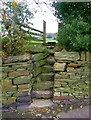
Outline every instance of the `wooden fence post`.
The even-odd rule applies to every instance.
[[[43,19],[43,43],[45,46],[46,42],[46,23]]]

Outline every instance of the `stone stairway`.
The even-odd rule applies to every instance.
[[[47,42],[46,44],[47,48],[52,49],[55,47],[56,42]]]
[[[53,89],[54,77],[54,73],[53,66],[55,61],[54,56],[54,51],[52,50],[51,49],[52,46],[50,46],[50,51],[49,49],[50,53],[49,53],[50,55],[44,60],[46,60],[46,64],[41,66],[41,65],[38,67],[42,68],[42,72],[36,76],[36,78],[33,88],[31,92],[32,100],[32,104],[31,102],[30,108],[37,108],[48,107],[53,105],[52,96],[53,98]],[[36,65],[35,66],[36,68]]]

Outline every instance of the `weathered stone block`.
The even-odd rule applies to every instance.
[[[54,92],[54,98],[56,96],[60,96],[61,95],[60,92]]]
[[[61,96],[69,96],[69,93],[61,93]]]
[[[74,82],[72,80],[66,79],[55,79],[55,82],[61,82],[59,83],[64,82]]]
[[[18,85],[18,91],[20,92],[29,91],[30,87],[30,85],[28,84],[24,85]]]
[[[16,97],[11,97],[8,99],[2,99],[2,103],[5,105],[8,105],[13,103],[16,102]]]
[[[71,80],[78,79],[76,80],[81,79],[81,75],[70,74],[70,78]]]
[[[50,65],[46,65],[42,67],[42,72],[44,73],[53,72],[53,67]]]
[[[43,90],[41,91],[32,91],[31,95],[33,99],[34,98],[45,98],[43,99],[47,98],[51,98],[52,96],[52,91],[46,91],[48,90],[44,91]]]
[[[38,61],[43,59],[47,57],[48,57],[49,54],[47,53],[38,53],[34,55],[33,56],[33,61]]]
[[[86,61],[90,61],[91,63],[91,52],[86,52]]]
[[[7,87],[2,87],[2,90],[8,92],[13,91],[17,92],[17,87],[15,86],[5,86]]]
[[[75,98],[72,96],[65,96],[63,95],[59,97],[55,97],[52,99],[57,100],[65,100],[63,99],[67,100]]]
[[[23,97],[28,96],[29,92],[30,91],[18,92],[18,91],[12,95],[15,97]]]
[[[42,74],[42,67],[39,67],[35,68],[33,73],[34,77],[38,76],[41,72]]]
[[[8,74],[9,77],[13,77],[22,76],[23,75],[24,76],[29,75],[29,71],[25,70],[16,70],[18,71],[10,72]]]
[[[54,78],[54,73],[43,73],[40,75],[40,79],[44,81],[47,80],[53,80]]]
[[[24,104],[26,105],[17,106],[17,110],[22,112],[26,112],[30,110],[29,105],[30,104]]]
[[[56,63],[55,62],[55,60],[53,56],[49,56],[47,59],[47,63],[52,64]]]
[[[2,80],[1,83],[2,87],[11,87],[12,85],[12,80],[10,79],[5,79],[7,80]]]
[[[79,53],[77,52],[66,52],[62,51],[60,52],[55,52],[54,57],[55,55],[55,59],[59,62],[64,60],[65,61],[76,61],[80,59]]]
[[[55,88],[54,91],[57,92],[67,92],[71,89],[69,88],[59,87],[61,88]]]
[[[61,86],[66,87],[67,86],[67,82],[61,82]]]
[[[16,91],[11,91],[7,92],[7,93],[10,98],[12,95],[12,98],[14,94],[18,92]]]
[[[29,76],[20,76],[22,77],[18,77],[13,80],[14,84],[19,85],[20,84],[29,83],[31,79],[31,77]]]
[[[69,79],[71,77],[69,75],[65,75],[55,74],[55,78],[58,79]]]
[[[37,67],[39,67],[43,65],[47,64],[47,61],[45,60],[41,60],[36,62],[35,60],[34,65],[35,69]]]
[[[67,72],[70,73],[75,73],[77,71],[72,67],[67,67]]]
[[[57,71],[65,71],[66,67],[66,63],[55,63],[54,66],[54,70]]]
[[[55,88],[60,87],[61,87],[61,84],[54,84],[54,86]]]
[[[2,95],[3,100],[5,98],[11,97],[13,95],[9,96],[6,92],[3,92]],[[0,97],[1,99],[1,95]]]
[[[18,69],[26,69],[30,67],[30,64],[29,63],[24,61],[25,62],[19,62],[11,63],[3,64],[4,67],[7,67],[8,66],[8,72],[15,71]],[[7,70],[5,70],[6,71],[7,73]]]
[[[7,73],[3,72],[2,73],[2,79],[5,79],[7,77]]]
[[[20,102],[25,103],[30,101],[31,100],[31,96],[26,96],[24,97],[19,97],[17,98],[17,102]]]
[[[67,67],[71,67],[75,68],[80,67],[80,65],[75,63],[71,63],[67,65]]]
[[[49,66],[44,66],[40,67],[35,67],[34,70],[34,74],[32,75],[37,76],[41,73],[48,73],[53,71],[53,67]],[[50,75],[50,74],[49,73],[49,75]],[[48,75],[47,74],[47,76],[48,76]]]
[[[81,60],[84,61],[86,60],[86,53],[85,52],[81,52]]]
[[[29,92],[30,91],[25,91],[23,92],[19,92],[18,97],[23,97],[28,96]]]
[[[12,69],[7,66],[6,67],[2,67],[2,72],[6,72],[5,73],[12,71]]]
[[[53,88],[53,82],[49,81],[45,81],[47,82],[43,82],[35,83],[33,86],[33,90],[48,90],[52,88]]]
[[[2,104],[6,104],[7,102],[7,98],[2,98]]]
[[[27,46],[29,48],[27,48],[29,52],[34,53],[42,53],[46,51],[48,51],[46,46],[41,45],[37,45],[29,44],[31,45]]]
[[[14,56],[10,56],[6,59],[3,59],[3,63],[10,63],[20,61],[26,61],[30,60],[32,56],[30,54],[26,54],[24,55]]]

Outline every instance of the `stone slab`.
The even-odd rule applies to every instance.
[[[33,61],[37,61],[45,59],[49,54],[47,53],[38,53],[32,56],[33,60]]]
[[[18,77],[13,80],[14,84],[18,84],[16,85],[20,84],[29,83],[29,82],[31,79],[31,77],[30,76],[20,76],[22,77]]]
[[[80,59],[79,53],[77,52],[66,52],[62,51],[60,52],[55,52],[55,54],[54,55],[56,60],[63,61],[63,60],[66,61],[64,60],[69,61],[76,61]]]
[[[44,81],[51,80],[49,81],[53,80],[54,74],[55,73],[43,73],[40,75],[40,79]]]
[[[50,64],[54,64],[55,62],[55,60],[53,56],[50,56],[47,58],[47,62]]]
[[[65,71],[66,65],[66,63],[57,63],[57,61],[54,65],[54,70],[57,71]]]
[[[48,90],[53,88],[53,82],[51,81],[47,81],[43,82],[39,82],[33,85],[33,90]]]
[[[25,70],[16,70],[18,71],[10,72],[9,71],[8,76],[11,77],[15,77],[24,75],[26,75],[24,76],[29,75],[29,71]]]
[[[40,108],[53,106],[53,102],[49,99],[47,100],[42,99],[38,100],[35,100],[32,104],[31,102],[30,109],[33,108]]]
[[[26,96],[24,97],[18,97],[17,102],[25,103],[30,101],[31,100],[31,96]]]
[[[45,90],[47,91],[32,91],[31,94],[32,98],[51,98],[52,96],[52,92],[50,91]]]
[[[22,105],[17,107],[17,111],[18,110],[22,112],[25,111],[29,111],[29,107],[30,107],[27,103],[26,105]]]
[[[27,61],[31,59],[33,57],[29,54],[25,54],[25,55],[11,56],[10,55],[7,59],[3,59],[3,63],[10,63],[20,61]]]

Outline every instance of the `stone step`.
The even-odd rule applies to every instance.
[[[52,91],[44,90],[46,91],[41,90],[43,91],[32,91],[31,93],[31,97],[34,98],[42,98],[47,99],[48,98],[52,98]]]
[[[44,80],[48,80],[52,81],[54,77],[54,73],[42,73],[40,76],[40,77],[44,82]]]
[[[54,105],[51,99],[46,99],[48,100],[42,99],[37,99],[33,101],[29,107],[30,109],[33,108],[39,108],[50,107]]]
[[[55,60],[53,56],[49,56],[47,59],[47,62],[52,65],[55,63]]]
[[[55,51],[53,49],[49,49],[49,54],[53,56],[54,56]]]
[[[47,72],[45,73],[49,72],[53,72],[53,66],[49,65],[45,65],[44,67],[43,65],[44,71],[43,70],[44,73]]]
[[[33,86],[33,90],[37,91],[38,90],[48,90],[53,89],[53,81],[43,81],[41,82],[36,82]]]
[[[54,48],[56,46],[47,46],[47,48]]]
[[[30,101],[31,100],[31,96],[26,96],[22,97],[18,97],[17,99],[17,102],[25,103]]]

